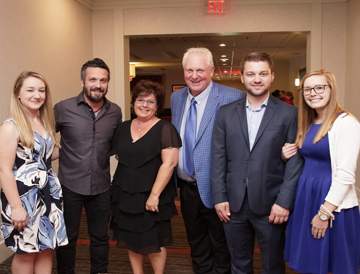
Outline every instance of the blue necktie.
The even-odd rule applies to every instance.
[[[184,170],[189,176],[192,176],[195,172],[193,155],[193,151],[195,144],[196,139],[197,119],[197,115],[196,102],[195,98],[193,98],[187,114],[185,129],[184,138],[183,162]]]

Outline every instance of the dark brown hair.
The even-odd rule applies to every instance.
[[[240,70],[243,75],[243,73],[246,61],[247,62],[261,62],[259,61],[267,62],[272,74],[274,71],[274,63],[269,54],[268,54],[264,52],[254,52],[247,54],[241,61],[240,66]]]
[[[133,107],[136,100],[136,99],[139,95],[144,96],[146,96],[150,94],[154,94],[157,103],[158,109],[158,113],[159,111],[160,113],[163,108],[164,103],[165,99],[165,93],[163,85],[159,83],[148,80],[140,80],[135,86],[133,89],[132,94],[131,100],[131,104]]]

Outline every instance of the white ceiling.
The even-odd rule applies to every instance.
[[[245,54],[255,51],[263,51],[269,53],[272,58],[276,61],[288,61],[297,56],[305,53],[306,49],[307,33],[278,32],[276,33],[247,33],[227,35],[221,35],[217,34],[207,35],[175,36],[138,36],[130,38],[130,62],[136,62],[136,75],[161,74],[168,72],[182,72],[182,67],[181,63],[183,54],[189,47],[206,47],[212,52],[214,59],[216,77],[220,77],[220,80],[239,77],[239,65],[241,60]],[[224,64],[221,55],[226,55],[227,60]],[[220,47],[221,42],[227,45],[224,47]]]

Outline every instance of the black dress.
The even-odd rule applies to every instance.
[[[118,161],[118,165],[113,180],[111,188],[112,202],[112,218],[110,226],[114,233],[114,238],[117,242],[117,247],[125,247],[136,253],[145,255],[152,253],[157,253],[161,252],[160,247],[172,245],[172,237],[170,219],[177,213],[174,201],[176,195],[176,191],[172,178],[162,192],[159,199],[159,213],[148,211],[145,208],[146,202],[149,196],[157,175],[159,169],[162,163],[161,156],[162,149],[170,147],[181,147],[181,139],[176,129],[171,123],[161,120],[159,120],[145,135],[135,142],[132,140],[130,127],[132,121],[127,121],[121,124],[118,128],[116,136],[116,156]]]

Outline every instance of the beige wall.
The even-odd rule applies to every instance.
[[[294,103],[297,107],[298,105],[300,93],[298,91],[298,87],[295,86],[295,78],[299,78],[299,70],[306,67],[306,57],[305,53],[303,54],[295,57],[290,61],[289,66],[289,91],[293,92],[294,98]]]
[[[94,56],[102,59],[106,62],[110,69],[111,77],[109,84],[108,94],[107,96],[111,101],[115,101],[114,78],[119,77],[111,73],[114,69],[114,53],[115,55],[114,46],[114,10],[107,10],[105,11],[94,11],[92,15],[92,22],[93,42],[92,40],[93,48],[93,52]]]
[[[346,45],[344,41],[346,37],[347,9],[347,3],[342,0],[338,3],[326,0],[318,1],[314,0],[309,3],[296,3],[296,0],[292,0],[293,3],[281,3],[286,1],[266,1],[270,4],[262,4],[256,5],[249,1],[232,1],[227,14],[223,16],[207,16],[197,1],[166,1],[154,5],[148,1],[136,2],[120,1],[113,6],[102,1],[93,1],[97,4],[92,19],[99,21],[104,17],[104,12],[110,15],[110,10],[114,10],[114,50],[104,47],[98,52],[107,56],[113,56],[116,76],[121,77],[129,71],[123,61],[129,56],[120,56],[127,51],[125,40],[130,36],[168,34],[168,35],[179,34],[183,35],[203,33],[224,33],[296,31],[309,33],[307,57],[303,56],[301,61],[296,60],[289,63],[288,76],[285,86],[295,94],[294,77],[303,66],[303,60],[307,58],[305,66],[309,69],[324,67],[334,72],[338,79],[340,90],[340,102],[344,103],[345,93],[345,69],[346,61],[345,57]],[[116,101],[125,112],[125,119],[129,118],[129,104],[125,97],[129,95],[130,90],[128,80],[124,78],[125,82],[120,82],[118,78],[115,83]],[[105,34],[99,29],[93,32],[94,41],[101,41]],[[106,32],[110,41],[112,40],[110,32]],[[189,17],[193,20],[183,20]],[[168,81],[165,85],[171,85]],[[267,51],[271,49],[261,49]],[[112,27],[111,23],[107,26]],[[103,6],[99,3],[103,2]]]
[[[186,82],[185,82],[183,73],[167,73],[163,75],[163,86],[164,84],[166,94],[164,108],[170,108],[170,99],[172,92],[172,85],[186,85]]]
[[[80,69],[83,63],[92,58],[93,54],[92,37],[92,11],[79,3],[72,0],[33,0],[29,1],[17,0],[6,1],[0,2],[0,74],[2,106],[0,110],[0,121],[5,120],[8,116],[8,109],[12,87],[17,76],[24,70],[33,70],[44,75],[48,81],[52,92],[53,104],[63,99],[77,95],[81,90],[80,81]],[[6,258],[9,250],[0,243],[0,261]]]
[[[43,74],[48,81],[51,89],[54,102],[76,95],[80,90],[80,69],[82,64],[92,57],[92,51],[91,10],[72,0],[54,0],[50,1],[38,0],[27,1],[17,0],[1,1],[0,16],[0,80],[2,84],[2,100],[4,106],[8,106],[9,98],[13,83],[22,70],[33,70]],[[8,116],[8,107],[0,108],[0,121]]]
[[[347,13],[346,44],[346,72],[345,76],[346,84],[345,103],[344,105],[346,110],[348,110],[352,113],[360,120],[360,86],[359,82],[360,68],[359,63],[360,65],[360,0],[349,0],[348,5]],[[360,163],[358,160],[357,171],[357,179],[356,186],[357,190],[358,198],[360,198]]]
[[[124,35],[166,34],[226,33],[237,32],[272,31],[290,31],[294,30],[303,31],[309,30],[311,26],[311,4],[284,4],[262,5],[244,5],[240,4],[236,1],[231,1],[232,5],[227,14],[223,16],[212,16],[205,14],[202,8],[197,5],[200,1],[194,1],[186,3],[179,1],[179,7],[164,3],[164,7],[160,8],[144,4],[142,8],[130,8],[124,9]]]
[[[322,25],[322,39],[321,43],[322,61],[322,68],[326,69],[334,73],[337,81],[340,86],[339,101],[341,105],[344,105],[345,93],[346,93],[345,84],[346,62],[346,44],[347,12],[347,5],[342,3],[340,4],[333,3],[331,4],[323,4],[323,9],[322,14],[323,18]]]

